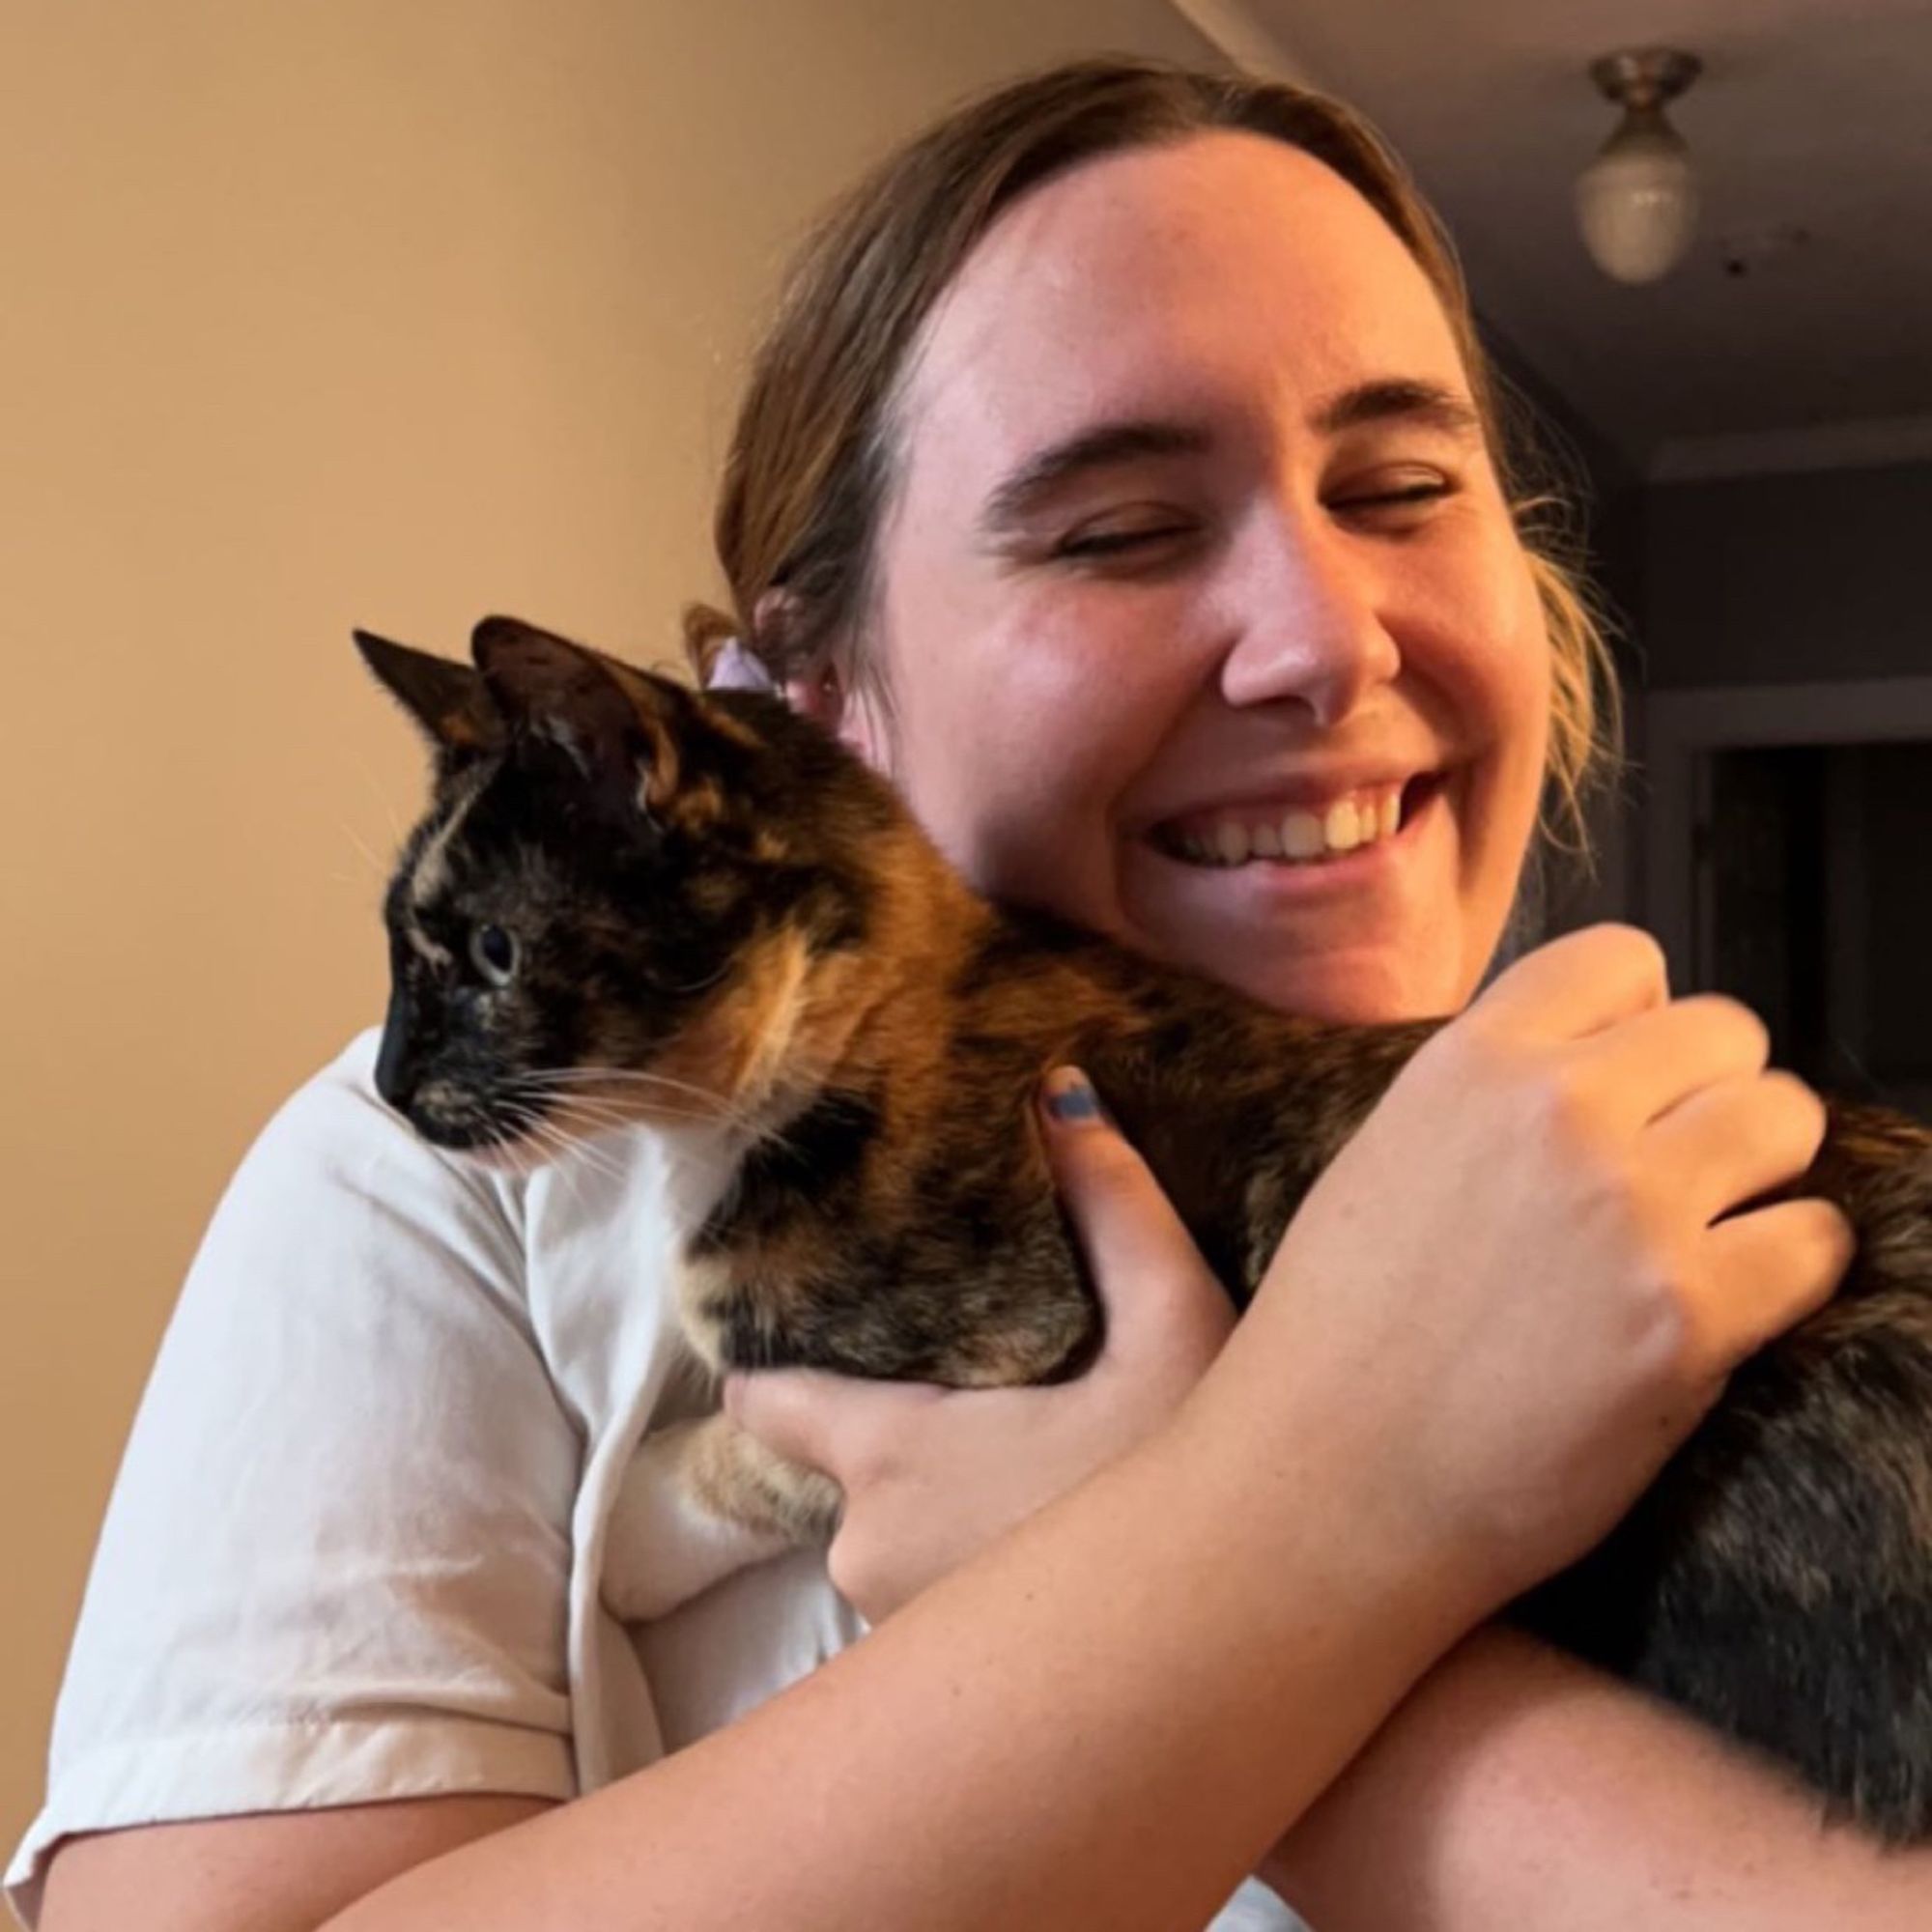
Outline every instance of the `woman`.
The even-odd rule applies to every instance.
[[[1111,1312],[1108,1351],[1075,1385],[966,1397],[775,1378],[731,1392],[746,1424],[847,1484],[838,1579],[881,1629],[782,1695],[760,1699],[852,1634],[808,1558],[754,1570],[626,1644],[594,1605],[600,1551],[637,1435],[667,1401],[668,1318],[637,1286],[660,1179],[640,1136],[629,1173],[564,1190],[455,1179],[367,1104],[366,1044],[267,1135],[212,1229],[132,1442],[75,1648],[43,1840],[157,1817],[199,1820],[69,1840],[52,1864],[45,1927],[856,1926],[1199,1926],[1256,1866],[1320,1926],[1886,1924],[1924,1871],[1817,1830],[1808,1805],[1671,1719],[1525,1645],[1468,1633],[1605,1530],[1750,1348],[1828,1294],[1845,1257],[1842,1224],[1815,1202],[1718,1217],[1806,1165],[1822,1127],[1812,1096],[1765,1069],[1762,1029],[1724,1002],[1669,1000],[1649,943],[1602,930],[1520,961],[1423,1054],[1308,1203],[1238,1330],[1151,1179],[1067,1074],[1050,1083],[1044,1130]],[[964,110],[865,184],[814,243],[756,372],[719,515],[723,558],[752,656],[900,781],[941,844],[985,887],[1062,911],[1288,1008],[1358,1018],[1453,1010],[1471,1001],[1502,929],[1544,792],[1571,800],[1591,742],[1589,630],[1561,573],[1525,551],[1496,469],[1493,409],[1455,276],[1410,195],[1346,114],[1285,92],[1118,64],[1059,71]],[[1313,824],[1337,847],[1392,798],[1407,822],[1350,857],[1289,864]],[[1212,838],[1228,865],[1189,861],[1179,838]],[[218,1507],[182,1500],[227,1470]]]

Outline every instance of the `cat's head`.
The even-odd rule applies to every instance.
[[[816,727],[760,693],[698,693],[517,621],[497,616],[472,635],[473,668],[357,632],[362,658],[426,732],[436,754],[433,804],[407,840],[385,900],[393,985],[375,1079],[381,1094],[432,1142],[454,1149],[544,1151],[618,1122],[732,1118],[750,1123],[837,1034],[839,980],[858,971],[885,880],[928,850],[888,786]]]

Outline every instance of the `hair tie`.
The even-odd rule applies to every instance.
[[[747,690],[777,694],[780,687],[763,662],[748,650],[735,635],[726,639],[713,661],[705,681],[706,690]]]

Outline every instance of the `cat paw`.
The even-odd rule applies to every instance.
[[[601,1596],[611,1614],[626,1623],[646,1623],[662,1618],[731,1575],[797,1548],[797,1540],[775,1530],[754,1528],[720,1517],[705,1508],[691,1492],[691,1463],[707,1422],[675,1423],[645,1437],[625,1474],[606,1530]]]

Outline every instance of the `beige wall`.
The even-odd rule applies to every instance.
[[[383,862],[419,793],[415,746],[352,658],[353,622],[451,651],[486,609],[519,611],[646,659],[673,650],[678,601],[711,591],[707,499],[751,323],[790,233],[855,164],[955,93],[1045,57],[1110,46],[1196,55],[1201,46],[1155,0],[124,0],[0,5],[0,581],[5,715],[0,1176],[8,1233],[0,1398],[0,1493],[9,1555],[0,1599],[0,1833],[11,1842],[38,1801],[45,1726],[95,1530],[132,1407],[185,1262],[227,1172],[277,1098],[382,1009],[384,961],[375,910]]]

